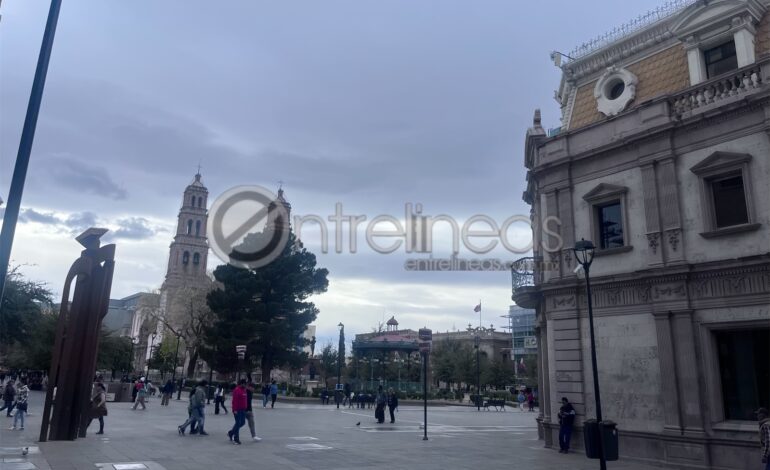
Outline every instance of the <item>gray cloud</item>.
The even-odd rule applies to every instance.
[[[115,200],[126,199],[128,193],[122,186],[115,182],[104,167],[83,162],[71,157],[61,157],[46,159],[46,168],[51,180],[62,187]]]
[[[80,234],[88,228],[93,227],[97,225],[97,218],[95,214],[91,212],[84,212],[80,213],[72,214],[63,222],[70,229],[73,234]]]
[[[24,223],[38,223],[48,225],[60,225],[63,221],[54,214],[49,212],[45,213],[37,211],[31,208],[22,208],[19,213],[19,222]]]
[[[137,240],[149,238],[155,235],[157,231],[150,223],[147,219],[140,217],[132,217],[128,218],[120,219],[116,223],[120,226],[112,235],[113,238],[119,238]]]

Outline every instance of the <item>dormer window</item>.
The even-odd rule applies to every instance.
[[[709,79],[737,69],[738,65],[735,43],[733,39],[729,41],[704,51],[704,55],[707,77]]]

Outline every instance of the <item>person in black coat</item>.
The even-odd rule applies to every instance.
[[[390,416],[390,423],[395,423],[395,417],[394,412],[398,406],[398,397],[395,391],[391,387],[388,394],[387,405],[389,410]]]
[[[569,401],[567,397],[562,397],[562,405],[558,414],[560,427],[559,434],[560,453],[568,453],[573,426],[576,413],[574,407]]]
[[[375,417],[378,423],[384,423],[385,418],[385,414],[384,410],[387,403],[387,396],[384,391],[382,385],[380,385],[375,399]]]

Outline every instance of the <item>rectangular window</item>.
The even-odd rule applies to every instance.
[[[716,228],[719,228],[749,223],[749,221],[742,174],[738,174],[716,179],[709,180],[713,199],[713,204]]]
[[[598,229],[600,244],[600,249],[624,247],[622,214],[620,201],[616,201],[608,204],[602,205],[596,207],[597,213]]]
[[[708,79],[737,69],[738,66],[735,43],[731,41],[704,51],[704,56],[707,74]]]
[[[758,328],[751,330],[728,330],[715,332],[725,418],[727,420],[755,420],[754,411],[760,407],[770,407],[770,352],[770,328]]]

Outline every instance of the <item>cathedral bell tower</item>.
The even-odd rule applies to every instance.
[[[170,246],[170,251],[167,274],[163,286],[163,290],[185,287],[201,287],[206,286],[206,274],[208,247],[206,232],[207,222],[207,201],[208,191],[201,181],[201,175],[197,172],[192,183],[185,188],[181,209],[179,213],[176,234]]]

